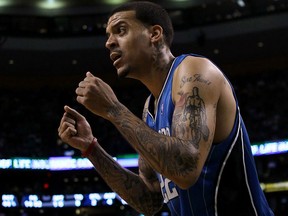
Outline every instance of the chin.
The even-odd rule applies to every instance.
[[[128,78],[129,76],[129,69],[125,68],[118,68],[117,71],[118,77],[123,78]]]

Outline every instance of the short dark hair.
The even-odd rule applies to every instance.
[[[162,7],[159,5],[152,2],[144,1],[137,1],[135,2],[129,2],[121,5],[113,9],[110,14],[109,17],[118,12],[127,11],[131,11],[129,10],[135,11],[136,17],[136,18],[144,24],[149,25],[160,25],[163,29],[166,44],[170,47],[172,43],[174,35],[174,31],[171,19],[170,18],[167,11]]]

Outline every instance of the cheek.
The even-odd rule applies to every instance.
[[[135,65],[142,64],[146,62],[150,59],[152,55],[150,51],[149,53],[149,48],[142,46],[142,44],[138,45],[140,46],[133,46],[132,52],[128,53],[130,59],[132,64]]]
[[[151,47],[148,41],[147,42],[147,38],[139,37],[132,43],[131,42],[131,46],[130,49],[135,56],[133,57],[136,57],[136,55],[140,55],[140,57],[144,57],[145,55],[149,55],[151,48]]]
[[[121,49],[122,49],[124,57],[126,60],[135,61],[142,61],[149,56],[149,51],[150,53],[151,45],[148,36],[142,33],[142,34],[135,35],[131,35],[123,40]]]

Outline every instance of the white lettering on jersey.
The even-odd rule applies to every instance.
[[[170,130],[167,126],[166,128],[161,128],[158,132],[158,133],[163,134],[169,136],[170,136]]]
[[[161,190],[164,200],[165,204],[166,203],[170,200],[176,198],[174,197],[178,197],[178,192],[173,182],[169,179],[164,177],[160,174],[159,173],[160,178],[159,176]],[[170,129],[167,127],[159,130],[158,133],[163,134],[169,136],[170,136]]]
[[[169,179],[162,176],[163,175],[158,175],[160,176],[160,184],[161,190],[164,200],[165,203],[168,203],[168,201],[174,199],[176,197],[178,197],[178,193],[176,187],[175,187],[173,182]]]

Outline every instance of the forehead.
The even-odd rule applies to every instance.
[[[121,22],[129,23],[136,22],[137,22],[136,15],[135,11],[131,11],[133,10],[129,11],[125,11],[117,12],[110,17],[107,23],[107,30],[110,27],[115,25]]]

